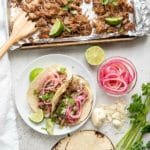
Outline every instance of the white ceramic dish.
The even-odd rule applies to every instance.
[[[56,54],[52,54],[50,55],[46,55],[38,58],[30,63],[25,69],[19,78],[19,79],[16,85],[15,92],[15,100],[18,111],[25,123],[33,129],[43,134],[47,134],[47,132],[41,128],[45,127],[44,121],[43,123],[37,124],[32,123],[28,118],[29,115],[32,111],[30,107],[27,102],[27,98],[26,93],[28,89],[29,85],[29,74],[31,70],[37,67],[42,67],[44,68],[49,66],[53,64],[60,64],[66,66],[73,74],[77,74],[83,76],[89,83],[92,90],[93,96],[93,104],[92,109],[96,101],[95,100],[96,96],[95,83],[89,71],[81,64],[76,60],[70,57],[65,55]],[[84,124],[85,124],[89,117],[90,117],[90,113],[89,115],[86,120],[85,120],[78,125],[71,127],[70,127],[59,128],[59,126],[55,125],[53,135],[64,135],[72,132],[78,129]]]

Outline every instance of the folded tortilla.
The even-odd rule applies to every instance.
[[[112,143],[108,137],[101,133],[97,131],[93,130],[87,130],[83,131],[77,132],[70,136],[64,138],[60,140],[55,144],[51,150],[114,150],[114,147]]]
[[[42,85],[44,81],[48,76],[49,78],[49,75],[57,71],[61,68],[64,68],[64,66],[57,65],[53,65],[48,68],[44,69],[45,70],[41,72],[31,83],[27,92],[27,99],[30,106],[35,113],[39,107],[38,104],[38,100],[39,100],[37,96],[35,94],[36,89],[38,91],[41,87],[42,89]],[[65,92],[66,88],[67,88],[72,76],[72,75],[66,68],[66,72],[67,76],[65,80],[62,85],[58,88],[53,97],[51,101],[52,108],[51,110],[51,114],[54,111],[57,104],[59,100],[59,97]]]
[[[61,104],[63,100],[62,101],[63,97],[64,94],[65,96],[66,92],[68,94],[69,92],[70,96],[72,94],[69,89],[71,87],[72,89],[72,87],[76,88],[78,86],[84,87],[87,92],[88,96],[86,101],[85,102],[82,107],[80,118],[73,123],[65,123],[65,126],[70,125],[70,126],[79,124],[80,123],[86,119],[89,115],[92,109],[93,103],[93,98],[92,91],[90,87],[88,82],[82,77],[78,75],[73,75],[71,80],[67,88],[66,89],[66,90],[60,98],[58,105],[56,109],[56,113],[57,115],[57,110]],[[63,116],[62,116],[63,118],[65,117]],[[60,118],[59,115],[58,117]],[[72,92],[74,92],[73,90]]]

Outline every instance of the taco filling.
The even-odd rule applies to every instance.
[[[40,84],[39,88],[34,90],[34,94],[37,98],[38,102],[38,108],[42,109],[45,115],[45,117],[49,117],[52,109],[52,101],[54,97],[56,92],[62,85],[66,80],[67,78],[67,74],[65,68],[60,68],[60,70],[55,70],[52,72],[47,73],[47,74],[40,83]]]
[[[76,124],[79,120],[82,114],[83,108],[85,104],[89,99],[90,95],[88,90],[84,83],[80,82],[80,81],[73,78],[68,87],[65,93],[63,93],[63,94],[60,99],[61,99],[58,104],[56,111],[54,114],[55,122],[62,126],[64,126],[69,124],[71,125]]]

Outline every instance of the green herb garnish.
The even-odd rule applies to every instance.
[[[101,0],[101,1],[103,5],[107,5],[109,2],[109,0]]]
[[[146,145],[147,148],[150,149],[150,141],[148,141]]]
[[[145,145],[143,141],[138,141],[140,142],[135,142],[132,146],[130,150],[149,150],[150,148],[150,141],[146,142],[148,143],[146,144]]]
[[[58,72],[64,74],[66,73],[66,68],[65,67],[61,67]]]
[[[100,0],[100,1],[103,5],[112,4],[115,6],[119,4],[118,3],[117,0]]]
[[[150,124],[148,124],[144,126],[141,131],[143,135],[147,133],[150,133]]]
[[[73,11],[71,7],[68,5],[74,1],[72,0],[68,0],[68,4],[67,4],[61,8],[65,11],[71,12],[72,11]]]
[[[35,91],[34,89],[33,94],[37,96],[39,93],[36,89]]]
[[[71,8],[67,5],[65,5],[62,9],[65,11],[69,11]]]
[[[59,115],[63,115],[65,111],[66,107],[66,104],[62,101],[58,106],[57,110],[56,111],[57,114]]]
[[[68,0],[68,4],[69,3],[73,2],[73,0]]]
[[[148,144],[144,144],[142,140],[144,134],[150,133],[150,123],[148,119],[147,118],[148,113],[149,115],[150,109],[150,83],[148,83],[142,85],[142,94],[138,95],[139,94],[134,94],[132,97],[132,102],[128,108],[130,121],[131,123],[131,127],[128,131],[119,142],[116,146],[115,150],[146,150],[148,149],[147,145],[150,146],[149,141]]]
[[[75,104],[75,100],[71,97],[70,96],[67,100],[67,103],[70,105],[74,105]]]
[[[70,33],[71,33],[71,29],[65,26],[65,30]]]
[[[74,105],[75,103],[75,101],[71,96],[65,95],[64,98],[67,105]]]
[[[42,100],[47,101],[51,101],[54,96],[54,93],[50,92],[52,93],[47,93],[43,95],[41,95],[38,97]]]
[[[144,145],[143,141],[138,142],[134,143],[134,144],[131,148],[130,150],[146,150],[146,146]]]

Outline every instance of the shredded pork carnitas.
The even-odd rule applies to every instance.
[[[12,6],[16,6],[21,8],[26,12],[28,13],[29,17],[32,21],[36,21],[36,26],[39,27],[39,31],[38,38],[41,39],[47,39],[52,37],[49,34],[51,30],[57,19],[61,20],[64,26],[63,32],[57,37],[67,37],[86,36],[90,35],[94,31],[98,34],[119,33],[119,35],[125,34],[126,33],[135,29],[134,17],[133,16],[134,12],[133,5],[132,5],[127,1],[129,0],[11,0],[11,1],[14,5]],[[90,9],[92,3],[92,10],[95,14],[96,17],[90,20],[88,15],[87,15],[89,10],[87,10],[86,14],[83,14],[83,10],[81,9],[86,9],[88,8],[83,8],[81,7],[83,3],[87,4]],[[118,23],[118,25],[116,19],[115,21],[111,18],[119,18],[117,17],[123,18]],[[106,21],[107,18],[111,19],[111,21]],[[131,16],[133,17],[131,20]],[[91,30],[94,29],[96,30]]]
[[[128,31],[132,31],[135,27],[135,24],[130,19],[129,15],[134,13],[134,11],[133,6],[130,5],[127,0],[114,0],[115,3],[109,3],[106,5],[102,5],[104,4],[100,3],[100,0],[93,0],[94,8],[94,10],[98,17],[97,18],[95,24],[94,22],[95,29],[96,27],[96,31],[99,35],[99,33],[112,33],[119,32],[120,34]],[[112,26],[106,23],[105,19],[108,17],[122,17],[123,19],[121,24],[117,26]]]
[[[92,29],[92,28],[86,16],[82,15],[80,4],[83,2],[80,0],[27,0],[23,1],[17,1],[18,7],[20,7],[29,14],[29,18],[32,20],[37,22],[37,27],[39,27],[40,31],[39,39],[40,38],[50,38],[49,33],[52,26],[55,22],[57,18],[58,19],[62,21],[65,27],[64,31],[61,36],[62,37],[66,37],[84,35],[88,35],[91,33]]]

